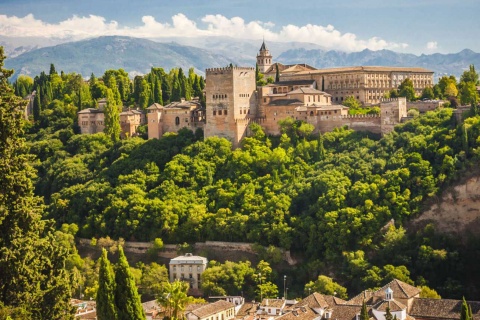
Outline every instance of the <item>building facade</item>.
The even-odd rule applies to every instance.
[[[205,110],[202,106],[198,98],[187,101],[183,99],[178,102],[171,102],[170,104],[163,106],[157,103],[153,104],[147,108],[148,116],[148,135],[149,139],[162,137],[164,133],[171,132],[178,132],[181,128],[186,128],[193,131],[197,129],[203,129],[205,125]]]
[[[119,116],[120,120],[121,132],[121,138],[125,138],[130,137],[137,135],[137,130],[140,125],[146,124],[146,117],[145,112],[135,109],[131,109],[129,108],[121,112]]]
[[[416,95],[420,95],[425,87],[433,87],[433,72],[424,68],[406,67],[361,66],[347,67],[305,71],[294,73],[281,75],[279,80],[315,80],[319,89],[332,95],[332,102],[341,104],[348,96],[353,96],[363,104],[368,105],[378,104],[390,90],[398,88],[402,81],[408,78],[412,80]]]
[[[78,125],[80,126],[80,130],[81,134],[92,134],[96,133],[103,132],[105,128],[104,121],[104,113],[102,110],[94,108],[88,108],[82,110],[77,113],[78,119]]]
[[[246,67],[228,67],[226,68],[214,68],[206,70],[206,83],[205,87],[206,109],[206,121],[204,133],[205,138],[213,136],[224,137],[230,140],[235,148],[238,147],[240,142],[246,135],[250,121],[256,117],[257,111],[257,95],[255,77],[255,69]]]
[[[194,256],[190,253],[186,253],[188,254],[171,259],[169,265],[169,273],[170,283],[178,279],[184,281],[188,282],[191,289],[199,289],[201,282],[201,275],[207,267],[208,260],[204,257],[198,256]]]

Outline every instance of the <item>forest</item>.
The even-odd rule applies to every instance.
[[[76,112],[83,108],[95,106],[95,101],[111,92],[120,105],[131,105],[144,109],[152,102],[165,103],[183,97],[201,95],[204,79],[190,70],[186,76],[181,69],[166,73],[160,68],[153,68],[149,74],[130,80],[123,70],[108,70],[99,79],[92,75],[87,83],[79,74],[58,74],[52,64],[49,75],[44,73],[32,79],[22,75],[12,86],[16,94],[23,97],[33,90],[37,90],[33,118],[24,123],[27,150],[35,157],[31,162],[37,173],[34,183],[35,195],[44,199],[43,218],[55,221],[59,241],[71,250],[66,269],[77,276],[76,293],[93,297],[97,289],[98,262],[81,258],[75,250],[74,237],[169,243],[189,243],[208,240],[251,242],[263,247],[276,246],[301,256],[304,263],[283,272],[291,279],[289,295],[299,298],[312,289],[322,288],[346,297],[368,288],[376,288],[394,278],[422,287],[425,296],[480,300],[479,279],[473,266],[479,261],[478,236],[471,234],[467,243],[437,232],[432,224],[418,230],[408,230],[405,225],[420,213],[425,202],[478,166],[480,158],[480,117],[478,113],[478,93],[470,89],[479,82],[473,65],[459,81],[446,76],[430,91],[451,101],[447,107],[415,117],[384,136],[342,128],[321,135],[313,134],[301,121],[287,120],[281,122],[282,136],[266,136],[259,125],[251,124],[252,135],[244,139],[240,149],[233,149],[229,140],[213,137],[204,140],[202,132],[185,130],[150,141],[138,136],[118,141],[107,134],[79,135]],[[259,269],[265,269],[263,283],[273,296],[281,281],[275,268],[276,260],[267,258],[254,268],[247,262],[224,264],[212,261],[210,266],[222,271],[207,273],[202,280],[206,293],[238,295],[248,283],[259,283],[255,277]],[[140,264],[133,270],[144,293],[154,287],[146,275],[154,273],[165,279],[164,266]],[[472,106],[462,123],[456,123],[453,113],[457,99]],[[244,270],[240,281],[233,270]]]

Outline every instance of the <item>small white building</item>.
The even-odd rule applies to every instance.
[[[199,256],[195,256],[190,253],[186,253],[188,254],[171,259],[169,265],[169,273],[170,283],[177,279],[188,282],[191,289],[199,289],[201,281],[201,275],[207,266],[208,260],[204,257]]]

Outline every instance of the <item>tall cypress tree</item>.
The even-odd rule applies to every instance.
[[[471,312],[469,308],[469,306],[466,301],[464,297],[463,296],[463,300],[461,308],[460,320],[472,320],[471,316]]]
[[[127,260],[122,247],[120,245],[119,250],[119,260],[116,268],[115,275],[116,288],[115,289],[115,304],[117,308],[117,312],[118,320],[145,320],[146,318],[141,303],[137,288]]]
[[[41,95],[40,90],[38,90],[35,95],[33,106],[33,111],[32,109],[34,119],[35,121],[39,121],[40,117],[41,107]]]
[[[114,143],[118,141],[120,137],[120,132],[119,113],[120,115],[119,107],[117,107],[116,101],[113,93],[111,89],[107,89],[107,104],[105,108],[104,115],[104,122],[105,128],[104,130],[105,134],[109,136]]]
[[[65,269],[65,262],[69,253],[56,242],[52,221],[42,220],[42,200],[34,196],[32,179],[35,175],[34,169],[30,165],[32,158],[26,153],[27,149],[23,137],[23,101],[15,95],[7,80],[14,71],[3,68],[5,58],[3,48],[0,47],[0,230],[0,304],[8,308],[19,308],[31,314],[30,319],[73,319],[73,309],[70,304],[71,292],[69,275]]]
[[[364,300],[363,302],[362,307],[360,314],[360,320],[369,320],[369,317],[366,304]]]
[[[279,82],[280,80],[280,74],[279,70],[278,63],[276,63],[276,73],[275,82]]]
[[[115,301],[114,297],[115,291],[115,278],[113,270],[109,260],[108,261],[107,252],[104,248],[102,251],[102,255],[100,259],[99,280],[99,287],[97,293],[96,300],[97,316],[98,320],[113,320],[117,319]]]

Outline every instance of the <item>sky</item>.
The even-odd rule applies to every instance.
[[[398,52],[419,54],[444,53],[455,53],[467,48],[480,53],[480,18],[480,0],[305,0],[301,1],[287,0],[79,0],[0,0],[0,36],[17,37],[44,37],[62,41],[76,40],[105,35],[120,35],[149,38],[184,36],[190,37],[207,36],[227,36],[235,38],[285,42],[297,41],[314,43],[330,50],[352,51],[389,49]]]

